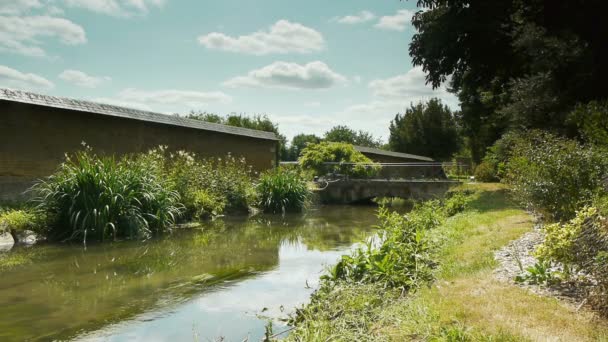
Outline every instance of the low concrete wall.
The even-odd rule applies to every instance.
[[[160,145],[166,145],[171,150],[185,150],[193,152],[202,157],[221,157],[229,153],[238,157],[244,157],[254,170],[261,171],[271,168],[277,164],[277,141],[156,123],[64,109],[0,100],[0,200],[16,200],[23,197],[23,192],[37,179],[50,175],[64,159],[64,154],[82,149],[83,141],[93,148],[95,152],[108,155],[120,155],[146,151]]]

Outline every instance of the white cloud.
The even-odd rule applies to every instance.
[[[161,8],[164,4],[165,0],[65,0],[66,5],[70,7],[80,8],[99,13],[119,17],[130,17],[136,15],[146,14],[151,7]]]
[[[0,65],[0,83],[3,87],[24,89],[29,90],[33,88],[51,88],[55,85],[50,81],[39,75],[34,74],[30,73],[24,73],[6,66]]]
[[[47,16],[30,16],[26,17],[6,16],[0,16],[0,51],[7,51],[29,56],[36,56],[40,57],[46,55],[45,51],[40,47],[41,43],[40,38],[45,37],[52,37],[57,39],[64,44],[72,45],[83,44],[87,41],[84,29],[80,26],[66,19]]]
[[[380,79],[374,80],[369,83],[369,88],[371,89],[374,96],[387,99],[392,99],[415,98],[435,96],[447,94],[447,91],[443,88],[433,90],[430,85],[426,85],[425,78],[425,74],[421,67],[416,67],[409,70],[407,73],[386,79]]]
[[[311,102],[308,103],[304,105],[306,106],[309,107],[317,108],[315,107],[320,107],[321,105],[322,104],[318,101],[313,101]]]
[[[186,105],[190,107],[196,107],[205,106],[211,103],[230,103],[233,99],[226,94],[218,91],[212,92],[205,92],[182,90],[173,90],[145,91],[132,88],[128,88],[120,92],[117,100],[139,103],[152,103],[164,105],[170,104],[173,105]]]
[[[32,9],[37,9],[43,7],[39,0],[0,0],[0,14],[8,14],[12,15],[26,12]]]
[[[276,88],[309,89],[320,89],[329,88],[339,83],[343,83],[347,81],[345,77],[331,70],[328,65],[320,61],[316,61],[303,65],[292,63],[278,61],[262,68],[251,71],[245,76],[239,76],[226,81],[223,85],[229,87],[253,87]]]
[[[232,37],[218,32],[211,33],[198,37],[199,43],[209,49],[213,49],[255,55],[279,54],[294,53],[308,53],[323,50],[325,43],[322,33],[298,23],[293,23],[286,20],[280,20],[272,26],[266,31],[259,31],[246,35],[236,37]]]
[[[438,98],[452,109],[457,109],[459,105],[456,96],[448,92],[445,88],[441,88],[433,90],[431,86],[425,84],[425,75],[421,67],[414,67],[404,74],[384,79],[377,79],[370,82],[368,86],[372,93],[373,98],[370,102],[352,105],[335,115],[339,119],[343,121],[348,121],[350,126],[356,129],[363,129],[377,136],[387,136],[389,123],[397,113],[402,113],[410,104],[428,100],[434,97]]]
[[[95,88],[104,82],[110,81],[112,79],[106,76],[102,77],[97,77],[91,76],[81,71],[75,70],[64,70],[59,76],[59,78],[65,81],[73,84],[80,87]]]
[[[353,15],[346,15],[348,16],[334,18],[334,20],[338,22],[338,23],[347,24],[358,24],[367,22],[372,20],[376,18],[376,17],[372,12],[363,10],[365,11],[361,11],[359,14]]]
[[[407,10],[399,10],[395,15],[389,16],[385,16],[381,17],[379,21],[375,26],[375,27],[380,29],[400,31],[404,31],[406,27],[410,22],[414,12]]]

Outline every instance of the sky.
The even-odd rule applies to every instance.
[[[369,132],[387,141],[390,121],[410,104],[436,96],[456,110],[458,100],[444,89],[433,89],[425,84],[423,70],[412,66],[408,46],[414,31],[409,20],[416,10],[415,1],[383,0],[214,0],[0,0],[0,87],[25,90],[50,95],[94,101],[170,114],[186,114],[193,110],[223,114],[264,114],[279,124],[279,130],[289,138],[300,133],[322,134],[334,125],[344,125]]]

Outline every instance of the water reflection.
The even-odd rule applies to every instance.
[[[248,336],[257,339],[263,334],[264,321],[255,316],[266,306],[265,315],[278,316],[282,304],[288,309],[306,301],[312,289],[304,287],[306,282],[313,288],[325,264],[332,263],[355,243],[366,237],[375,221],[373,207],[323,207],[298,216],[219,220],[196,230],[181,230],[169,237],[145,242],[124,242],[107,245],[89,246],[86,251],[79,247],[38,246],[35,263],[4,271],[0,281],[0,340],[46,339],[69,338],[80,335],[81,339],[104,340],[191,340],[196,337],[205,340],[220,336],[239,341]]]

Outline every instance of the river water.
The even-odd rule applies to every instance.
[[[329,206],[310,209],[305,215],[279,216],[216,220],[196,229],[181,229],[168,236],[143,242],[136,241],[84,246],[46,245],[14,249],[8,253],[32,255],[34,262],[0,272],[0,341],[41,340],[150,341],[212,341],[222,338],[226,341],[260,341],[268,318],[274,319],[275,333],[286,328],[276,318],[284,317],[296,307],[307,302],[325,268],[371,235],[376,221],[374,207]]]

